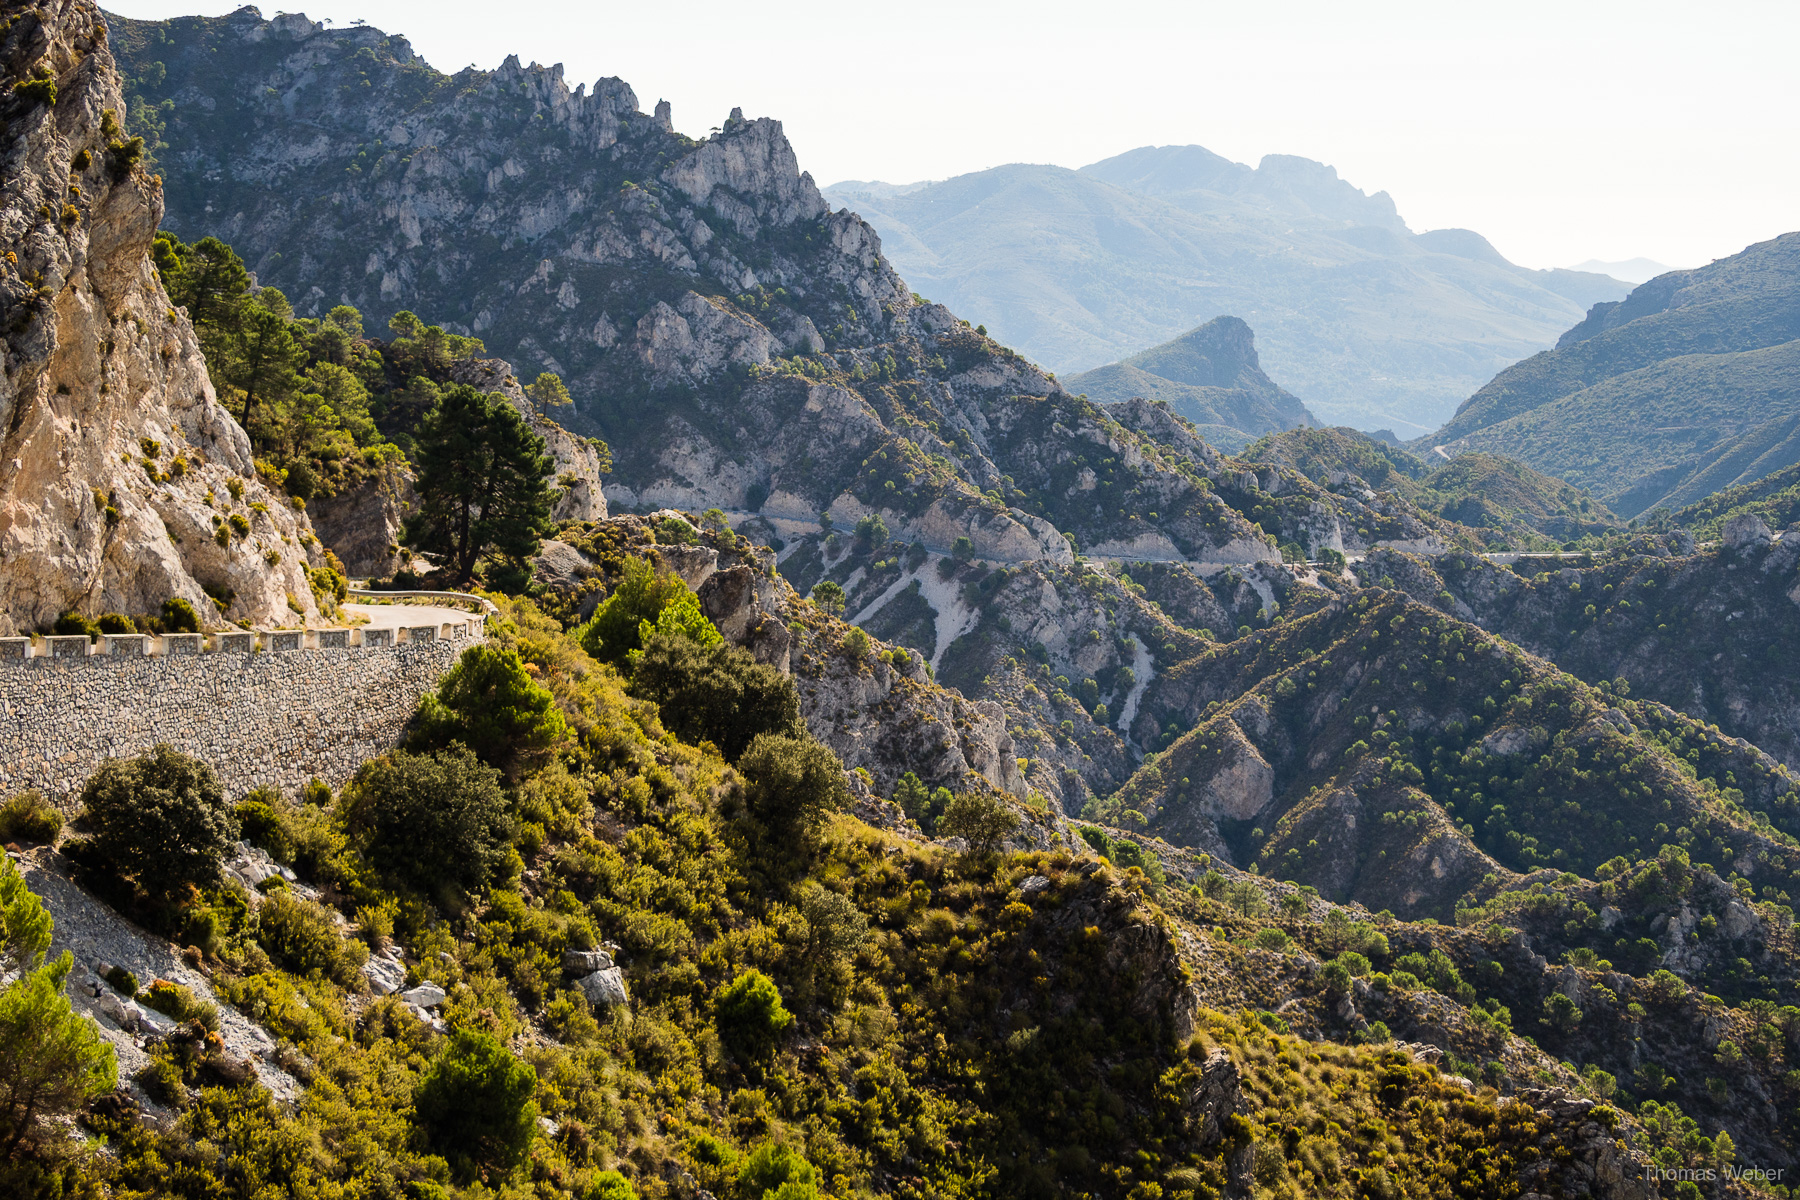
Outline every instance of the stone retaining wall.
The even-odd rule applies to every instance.
[[[32,787],[71,810],[87,777],[105,758],[135,756],[164,741],[213,765],[232,800],[263,784],[293,793],[314,776],[338,787],[365,761],[394,747],[422,697],[433,690],[460,653],[483,638],[478,619],[458,636],[440,637],[428,626],[412,631],[398,644],[258,650],[240,654],[222,646],[202,653],[35,655],[0,659],[0,797]]]

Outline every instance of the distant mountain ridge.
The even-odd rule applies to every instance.
[[[1590,259],[1568,268],[1575,271],[1604,274],[1631,284],[1638,284],[1677,268],[1641,256],[1621,261],[1609,261]]]
[[[1800,462],[1800,233],[1789,233],[1698,269],[1665,273],[1633,290],[1624,301],[1599,303],[1551,349],[1508,368],[1471,396],[1445,427],[1425,442],[1448,455],[1478,448],[1504,454],[1594,491],[1626,517],[1660,506],[1678,507]]]
[[[1138,398],[1166,401],[1179,416],[1193,423],[1206,439],[1231,454],[1264,433],[1319,424],[1302,402],[1275,383],[1261,370],[1251,328],[1237,317],[1219,317],[1178,338],[1116,363],[1064,378],[1065,387],[1106,404]]]
[[[829,202],[858,212],[882,234],[884,250],[913,288],[988,326],[999,339],[1060,373],[1084,372],[1170,340],[1220,315],[1240,316],[1256,330],[1264,368],[1323,420],[1417,436],[1448,418],[1457,402],[1513,362],[1549,346],[1595,302],[1622,299],[1629,287],[1606,277],[1568,271],[1534,271],[1511,264],[1476,232],[1451,229],[1412,234],[1387,193],[1364,194],[1324,163],[1272,154],[1253,169],[1196,146],[1142,147],[1080,169],[1015,164],[926,184],[844,183],[824,189]]]

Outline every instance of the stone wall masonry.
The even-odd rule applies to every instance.
[[[106,641],[92,648],[39,646],[30,656],[0,656],[0,796],[35,787],[67,810],[73,810],[85,781],[106,758],[136,756],[164,742],[215,767],[231,800],[265,784],[292,794],[314,777],[340,787],[363,762],[395,747],[421,699],[432,690],[464,649],[484,639],[478,619],[439,638],[426,626],[397,642],[330,646],[334,639],[307,638],[308,648],[274,649],[250,634],[213,640],[251,643],[200,650],[197,641],[157,647],[161,653],[106,652]]]

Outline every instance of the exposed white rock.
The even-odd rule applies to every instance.
[[[164,209],[160,181],[138,165],[120,176],[110,168],[102,113],[124,111],[121,84],[96,9],[74,5],[46,12],[46,64],[59,75],[57,104],[29,106],[9,121],[10,157],[0,180],[0,239],[17,258],[4,269],[11,285],[0,291],[0,322],[5,352],[0,377],[0,625],[0,635],[48,627],[63,611],[153,613],[171,596],[187,600],[208,620],[219,616],[207,592],[232,598],[226,616],[264,625],[291,624],[317,612],[303,568],[318,555],[306,516],[257,480],[248,438],[215,396],[192,326],[171,304],[148,257]],[[249,522],[249,534],[214,541],[214,522],[231,514]]]
[[[430,981],[424,981],[419,986],[400,993],[399,998],[405,1003],[422,1008],[430,1008],[440,1004],[445,1000],[447,994],[442,987]]]
[[[378,995],[389,995],[401,989],[405,984],[406,972],[404,965],[390,958],[378,955],[373,955],[363,964],[362,973],[369,982],[372,990]]]
[[[566,950],[563,956],[563,969],[567,974],[584,977],[615,966],[611,954],[603,950]]]
[[[598,1007],[604,1005],[623,1005],[629,1002],[621,968],[615,966],[602,969],[579,979],[577,985],[592,1006]]]

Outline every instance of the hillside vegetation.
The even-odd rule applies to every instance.
[[[1219,317],[1173,341],[1115,363],[1065,378],[1065,386],[1107,404],[1139,397],[1166,402],[1174,412],[1195,425],[1201,436],[1227,452],[1235,452],[1263,433],[1318,423],[1299,400],[1288,394],[1261,371],[1250,328],[1235,317]]]
[[[1422,510],[1479,532],[1490,550],[1545,548],[1619,532],[1624,525],[1601,503],[1570,484],[1500,455],[1474,451],[1435,464],[1350,429],[1301,430],[1264,437],[1243,451],[1244,459],[1290,466],[1316,482],[1336,488],[1357,487],[1390,491]]]
[[[1748,483],[1793,464],[1800,452],[1795,436],[1800,401],[1800,234],[1787,234],[1697,269],[1667,273],[1635,289],[1624,302],[1599,304],[1551,349],[1510,367],[1469,398],[1447,425],[1428,439],[1431,445],[1495,451],[1591,490],[1625,516],[1694,503],[1712,492]]]

